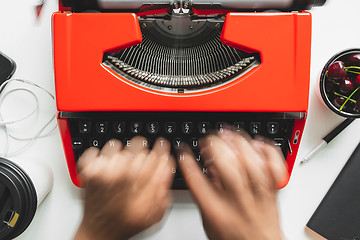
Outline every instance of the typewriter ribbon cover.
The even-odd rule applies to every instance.
[[[219,75],[199,71],[195,81],[189,80],[185,69],[174,73],[169,82],[163,72],[152,74],[138,66],[131,66],[131,62],[123,55],[140,48],[146,48],[147,36],[143,35],[145,26],[139,20],[139,16],[134,13],[76,13],[58,12],[53,14],[53,40],[56,94],[59,127],[71,178],[74,184],[79,186],[71,136],[67,116],[72,114],[108,112],[230,112],[275,114],[283,116],[295,116],[289,139],[289,151],[285,154],[290,174],[292,170],[305,124],[308,105],[311,43],[311,15],[307,12],[229,12],[225,16],[215,43],[224,45],[222,52],[228,52],[228,55],[239,54],[240,58],[213,71]],[[242,64],[243,68],[236,68]]]

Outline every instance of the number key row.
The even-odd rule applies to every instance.
[[[129,130],[133,134],[143,134],[147,133],[152,134],[157,134],[161,131],[161,125],[159,122],[155,121],[145,123],[138,121],[133,122],[112,122],[112,129],[115,134],[122,134]],[[207,134],[211,128],[210,122],[200,122],[196,123],[190,122],[181,122],[179,125],[175,122],[165,122],[163,128],[165,134],[173,134],[178,133],[180,127],[180,132],[184,134],[193,134],[191,133]],[[99,134],[107,134],[109,131],[109,125],[107,121],[99,121],[94,123],[90,121],[79,121],[79,132],[83,134],[90,133],[92,130],[92,125],[95,124],[95,132]],[[263,128],[265,128],[267,133],[271,135],[276,135],[279,131],[279,122],[267,122],[265,127],[261,122],[250,122],[249,127],[249,133],[253,135],[258,134],[263,134]],[[243,129],[245,129],[245,122],[233,122],[232,124],[235,128],[235,130],[240,132]],[[215,127],[218,131],[222,132],[224,127],[228,123],[224,122],[216,122]]]
[[[160,130],[160,123],[156,121],[150,122],[145,123],[141,122],[133,122],[129,123],[121,122],[114,122],[112,125],[113,132],[116,134],[120,134],[125,133],[129,129],[131,133],[135,134],[139,134],[144,133],[144,128],[146,129],[146,133],[153,134],[158,134]],[[210,122],[199,122],[196,127],[193,122],[182,122],[179,126],[174,122],[165,122],[163,127],[166,134],[173,134],[177,132],[179,128],[182,133],[186,134],[190,134],[194,133],[196,128],[197,128],[198,133],[205,134],[209,132],[210,126]],[[101,134],[105,134],[109,132],[108,126],[108,122],[95,122],[95,128],[96,133]],[[79,133],[90,133],[92,130],[92,121],[80,121],[79,126]]]

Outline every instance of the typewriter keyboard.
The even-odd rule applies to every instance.
[[[163,137],[169,140],[172,146],[172,151],[175,155],[176,150],[183,142],[187,143],[191,147],[200,166],[204,174],[207,174],[207,169],[202,165],[202,161],[198,147],[198,140],[213,130],[221,131],[225,125],[232,125],[236,131],[246,131],[251,135],[261,135],[271,139],[281,148],[286,159],[289,148],[289,141],[292,131],[295,119],[300,117],[295,114],[275,113],[252,113],[220,112],[97,112],[75,113],[63,112],[59,114],[61,118],[67,118],[69,126],[73,150],[76,161],[80,156],[88,147],[92,146],[100,148],[109,140],[113,138],[121,140],[125,146],[130,143],[131,138],[137,135],[144,136],[147,140],[148,146],[151,148],[155,140],[159,137]],[[174,169],[175,179],[173,183],[173,189],[187,189],[186,185],[179,170]]]

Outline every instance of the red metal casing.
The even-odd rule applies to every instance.
[[[238,78],[219,87],[194,93],[167,93],[143,87],[123,78],[103,65],[102,61],[104,52],[121,50],[140,43],[142,37],[137,15],[133,13],[62,13],[58,12],[53,14],[53,38],[56,96],[58,111],[71,112],[94,111],[204,111],[265,112],[307,112],[309,88],[311,41],[311,16],[309,12],[279,13],[240,13],[230,12],[226,16],[221,35],[221,41],[225,44],[238,49],[249,52],[259,52],[261,57],[261,64]],[[75,185],[79,186],[67,120],[59,118],[59,125],[71,178]],[[296,119],[291,139],[293,153],[287,157],[287,162],[290,176],[298,149],[306,119]],[[296,133],[298,139],[297,144],[292,144]]]

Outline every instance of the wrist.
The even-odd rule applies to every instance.
[[[100,236],[96,236],[96,234],[94,234],[85,227],[83,223],[79,226],[79,227],[75,235],[74,240],[100,240],[101,238]]]
[[[74,240],[105,240],[103,239],[110,240],[128,240],[129,238],[119,235],[119,232],[117,231],[97,231],[93,229],[88,227],[82,222],[79,227],[75,235]]]

